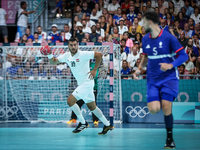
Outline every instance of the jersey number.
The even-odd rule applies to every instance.
[[[71,67],[75,67],[76,63],[75,65],[75,61],[71,61]]]
[[[152,54],[157,55],[158,53],[156,49],[158,48],[154,47],[153,50],[154,53]]]

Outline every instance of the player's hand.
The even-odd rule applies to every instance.
[[[159,63],[160,67],[161,65],[160,70],[162,70],[164,72],[173,68],[173,65],[172,64],[164,63]]]
[[[89,79],[92,80],[95,78],[96,74],[97,71],[95,70],[90,70],[92,71],[88,72],[89,76]]]
[[[133,79],[138,80],[139,79],[138,76],[141,72],[138,68],[133,75]]]

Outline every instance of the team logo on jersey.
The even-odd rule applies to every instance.
[[[79,59],[76,59],[76,62],[79,62]]]
[[[149,49],[150,47],[149,43],[146,47],[146,49]]]
[[[75,61],[71,61],[71,67],[75,67]]]
[[[162,44],[164,43],[160,42],[159,43],[159,48],[162,48]]]

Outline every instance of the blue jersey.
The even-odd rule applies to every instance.
[[[56,43],[55,42],[60,40],[60,34],[58,32],[54,34],[52,31],[50,34],[49,32],[50,41],[51,39],[52,43]]]
[[[166,72],[161,71],[159,63],[172,63],[176,58],[176,53],[180,51],[180,50],[184,50],[183,46],[182,46],[176,38],[176,37],[172,35],[168,32],[163,30],[162,29],[158,37],[156,38],[151,38],[151,34],[149,33],[144,36],[142,42],[143,53],[147,55],[148,55],[147,74],[147,83],[154,84],[161,84],[169,80],[175,79],[176,81],[178,78],[178,71],[176,67],[166,71]]]
[[[131,13],[127,14],[127,20],[129,20],[132,24],[134,20],[134,18],[138,17],[137,16],[134,12],[131,16],[130,14]]]
[[[122,19],[122,16],[120,16],[120,17],[116,15],[112,18],[115,19],[115,25],[119,25],[119,21],[121,17]]]

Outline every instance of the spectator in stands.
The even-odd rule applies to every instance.
[[[57,77],[61,75],[61,70],[58,69],[56,65],[54,65],[52,70],[49,72],[51,72],[53,76]],[[47,72],[48,74],[48,69]],[[48,76],[48,75],[47,74],[47,76]]]
[[[27,28],[26,31],[27,39],[32,38],[30,39],[34,40],[34,36],[31,34],[30,29],[31,28]]]
[[[174,24],[171,13],[167,12],[166,17],[166,24],[167,26],[171,25],[175,25]]]
[[[137,15],[138,21],[138,25],[143,26],[143,24],[142,13],[140,11]]]
[[[122,63],[121,76],[122,74],[121,79],[127,79],[130,77],[125,75],[130,75],[131,74],[131,70],[128,66],[128,62],[125,60],[124,59]]]
[[[43,77],[39,76],[38,69],[39,68],[35,67],[33,69],[33,75],[28,78],[30,80],[41,80],[42,78]]]
[[[184,5],[184,1],[182,0],[172,0],[174,4],[174,7],[178,9],[178,12]]]
[[[104,39],[102,36],[99,36],[98,39],[97,43],[98,41],[98,43],[102,43]]]
[[[101,21],[100,26],[102,30],[103,28],[105,35],[105,39],[108,37],[110,29],[109,23],[106,23],[106,17],[105,16],[101,16]]]
[[[187,8],[183,7],[182,6],[181,11],[183,15],[183,19],[187,20],[191,17],[187,15],[186,14],[186,9]]]
[[[56,7],[53,11],[52,9],[52,13],[56,13],[57,9],[59,13],[58,19],[59,18],[60,18],[63,10],[62,7],[63,1],[61,0],[56,1],[57,5],[56,3]]]
[[[117,0],[112,0],[112,3],[108,5],[108,10],[107,8],[109,15],[110,13],[113,17],[116,13],[117,15],[117,10],[120,6],[117,2]]]
[[[129,36],[132,41],[135,41],[136,29],[135,25],[134,25],[132,26],[131,27],[131,33],[129,30]]]
[[[177,38],[179,37],[179,35],[177,31],[175,31],[174,25],[169,25],[169,32]]]
[[[78,28],[79,34],[75,29],[75,36],[79,42],[81,42],[83,37],[85,36],[85,35],[82,30],[83,29],[83,25],[79,22],[77,22],[76,27]]]
[[[189,45],[188,44],[187,48],[189,59],[189,61],[194,63],[194,65],[197,58],[197,56],[193,51],[193,46]]]
[[[48,40],[50,40],[50,42],[55,43],[57,41],[59,41],[60,35],[57,31],[57,26],[58,25],[54,24],[52,26],[52,31],[53,32],[49,33]]]
[[[121,40],[120,49],[122,53],[122,49],[126,54],[128,57],[129,51],[132,49],[126,46],[126,40],[124,39]]]
[[[197,58],[195,70],[195,74],[200,75],[200,56],[197,57]]]
[[[84,39],[83,37],[81,43],[86,43],[90,41],[86,40],[88,39],[84,37]]]
[[[135,64],[135,65],[132,70],[133,70],[134,73],[138,68],[140,64],[141,60],[142,59],[138,58]],[[141,73],[139,74],[146,74],[147,67],[143,67]],[[142,79],[144,77],[140,76],[139,79]]]
[[[128,19],[127,21],[127,15],[126,14],[122,14],[122,18],[124,19],[124,25],[126,25],[128,29],[132,26],[132,21],[131,23]]]
[[[190,46],[191,46],[193,50],[192,52],[197,56],[199,56],[199,52],[198,51],[199,49],[195,46],[194,45],[193,39],[191,38],[189,38],[188,41],[188,45],[185,49],[188,54],[189,54],[189,51],[187,50],[189,45]]]
[[[179,21],[177,20],[174,21],[174,25],[175,33],[176,31],[179,35],[181,30],[182,32],[182,30],[179,25]]]
[[[47,33],[43,31],[42,32],[42,28],[43,27],[39,26],[38,25],[37,30],[39,37],[38,39],[42,42],[42,41],[46,41],[47,35]]]
[[[27,78],[28,77],[32,75],[32,71],[30,67],[30,62],[27,62],[25,63],[24,74]]]
[[[96,23],[96,33],[98,33],[102,38],[103,36],[103,40],[105,38],[105,34],[103,29],[101,28],[100,23]]]
[[[87,25],[86,26],[91,28],[94,24],[95,26],[95,22],[90,19],[90,14],[87,13],[86,16]]]
[[[194,31],[190,30],[189,25],[190,24],[186,23],[184,25],[184,30],[183,31],[185,34],[185,38],[191,38],[192,36],[192,32]]]
[[[112,16],[109,14],[108,15],[108,11],[105,7],[103,10],[103,15],[101,16],[104,16],[106,20],[105,19],[105,23],[109,24],[110,28],[112,26],[113,22]],[[101,19],[101,21],[102,21],[102,20]]]
[[[181,12],[179,12],[177,18],[179,22],[179,25],[182,30],[184,29],[184,24],[187,23],[187,20],[183,19],[183,13]]]
[[[195,34],[200,35],[200,23],[199,23],[195,25],[194,29],[195,29],[192,34],[193,37],[194,35]]]
[[[45,76],[46,75],[46,71],[44,69],[43,63],[40,63],[39,66],[39,76]]]
[[[91,14],[91,11],[90,6],[88,9],[88,5],[86,1],[83,1],[82,7],[82,11],[81,9],[82,13],[88,14],[87,13]]]
[[[68,42],[72,35],[70,32],[69,25],[67,24],[65,24],[64,27],[65,38],[66,42]]]
[[[128,31],[127,25],[126,27],[124,24],[124,19],[122,18],[120,18],[119,23],[118,30],[119,28],[119,34],[122,35],[123,35],[124,32]]]
[[[63,69],[61,75],[61,79],[71,79],[72,73],[71,75],[71,71],[69,67],[68,66],[66,70],[66,68]]]
[[[29,38],[26,43],[33,43],[33,40],[30,38]]]
[[[39,36],[38,32],[34,32],[34,39],[33,43],[41,43],[40,39],[39,41]]]
[[[6,11],[0,6],[0,33],[2,36],[4,40],[4,43],[8,43],[8,32],[6,22],[8,19]]]
[[[93,9],[91,14],[90,17],[91,20],[96,23],[98,22],[99,16],[97,13],[97,10],[95,9]]]
[[[132,5],[134,9],[135,8],[135,4],[134,0],[130,0],[129,2],[129,6],[130,4],[129,9],[126,10],[126,14],[129,14],[130,13],[130,5],[131,7]]]
[[[119,32],[119,28],[116,26],[114,26],[113,29],[113,34],[109,35],[108,42],[113,42],[115,44],[120,44],[120,34],[117,32]]]
[[[87,33],[91,34],[92,32],[90,27],[86,26],[87,24],[86,20],[82,20],[81,22],[83,26],[83,30],[82,28],[83,33]]]
[[[79,5],[77,5],[75,9],[75,14],[73,14],[78,16],[78,21],[80,21],[80,23],[82,19],[85,19],[85,13],[81,12],[81,9]]]
[[[28,60],[30,63],[30,67],[33,68],[37,67],[38,69],[39,65],[35,60],[35,57],[33,55],[31,58],[30,56]]]
[[[136,32],[138,33],[142,33],[142,28],[138,23],[138,18],[136,18],[138,17],[134,18],[134,23],[133,24],[136,28]],[[130,28],[129,31],[130,32],[131,32]]]
[[[129,9],[129,13],[127,15],[127,20],[129,20],[132,24],[133,22],[135,17],[137,17],[137,13],[136,15],[134,11],[134,6],[130,6]]]
[[[80,21],[78,21],[78,16],[76,15],[74,15],[74,20],[73,21],[74,25],[77,25],[75,24]],[[69,25],[71,31],[72,26],[71,22],[69,22]],[[75,26],[74,27],[75,30]]]
[[[134,46],[136,47],[138,55],[139,53],[140,55],[143,51],[143,50],[140,46],[140,42],[139,41],[135,41]]]
[[[16,76],[12,77],[17,80],[23,80],[27,78],[24,76],[23,68],[22,70],[22,68],[18,68],[17,71],[17,72]]]
[[[92,31],[92,33],[90,35],[90,42],[92,42],[96,43],[98,41],[98,37],[101,35],[97,33],[96,30],[96,26],[94,24],[91,29]]]
[[[20,66],[16,63],[16,59],[15,58],[11,58],[11,67],[8,67],[7,70],[7,75],[11,75],[13,78],[17,73],[18,68],[20,68]]]
[[[100,7],[99,3],[95,3],[95,8],[97,11],[97,15],[99,18],[102,14],[102,11],[103,7],[100,8]]]
[[[190,1],[189,0],[185,0],[184,2],[184,6],[186,9],[186,14],[187,16],[191,16],[194,12],[194,7],[193,9],[190,5]]]
[[[189,17],[191,18],[195,21],[195,25],[196,24],[200,23],[200,12],[199,7],[195,7],[194,10],[194,14],[193,14]]]
[[[18,28],[17,31],[19,34],[20,39],[26,32],[26,30],[28,26],[28,15],[35,12],[36,11],[30,11],[28,12],[26,11],[27,7],[27,3],[24,1],[23,0],[20,4],[20,8],[21,7],[18,11],[18,19],[17,24]]]
[[[24,34],[21,39],[20,43],[27,43],[27,36],[28,35]]]
[[[182,30],[180,33],[180,36],[179,41],[184,48],[187,46],[188,40],[189,39],[185,38],[185,34]]]
[[[127,40],[126,41],[126,47],[129,47],[130,49],[134,46],[133,42],[129,37],[129,33],[127,31],[123,33],[123,39]]]
[[[127,60],[129,68],[133,69],[138,58],[139,58],[139,54],[137,52],[137,48],[135,47],[132,48],[132,53],[128,54],[128,56]]]
[[[161,28],[159,29],[162,29],[168,32],[169,32],[169,27],[170,26],[166,25],[166,23],[165,19],[161,19],[159,27]]]
[[[155,12],[157,12],[161,21],[162,17],[163,19],[163,15],[164,14],[160,13],[160,11],[159,7],[155,7]]]
[[[169,4],[169,12],[175,17],[176,17],[180,9],[179,9],[176,7],[175,6],[173,1],[170,1]]]
[[[121,5],[122,13],[125,14],[126,14],[126,10],[129,9],[130,6],[129,1],[130,0],[124,0],[124,1]]]
[[[84,39],[85,37],[88,43],[90,40],[90,34],[89,33],[85,33]]]
[[[160,13],[164,15],[164,9],[168,7],[164,6],[163,7],[163,3],[162,0],[159,0],[157,1],[160,12]]]
[[[141,34],[137,32],[135,38],[136,36],[135,41],[138,41],[140,43],[140,47],[142,47],[142,35]]]
[[[190,78],[189,75],[188,77],[189,73],[185,68],[185,65],[183,64],[178,67],[179,73],[179,79],[190,79]],[[181,76],[182,75],[184,76]]]
[[[146,34],[144,27],[142,27],[142,36],[143,38]]]
[[[147,11],[154,11],[154,8],[152,8],[151,0],[147,0],[146,3],[146,7]],[[137,14],[139,13],[137,12],[136,12]],[[141,7],[139,8],[141,9]],[[136,4],[135,3],[135,5],[136,5]],[[140,11],[141,11],[142,10],[140,10]]]
[[[189,29],[193,31],[194,29],[194,21],[191,17],[188,21],[189,27]]]
[[[65,36],[65,32],[63,31],[61,31],[60,34],[59,41],[62,42],[66,42]]]
[[[200,44],[199,35],[198,34],[194,34],[193,38],[194,42],[193,45],[199,49],[200,51],[200,46],[199,48]],[[199,53],[200,55],[200,52]]]
[[[95,5],[95,3],[94,2],[90,0],[86,0],[87,4],[88,4],[88,8],[91,8],[91,10],[94,9]]]
[[[188,74],[194,74],[194,63],[192,62],[188,59],[184,64],[185,65],[185,69],[190,73]]]
[[[119,21],[122,17],[122,11],[120,7],[118,8],[117,9],[117,13],[118,14],[114,15],[113,20],[113,26],[115,26],[119,25]]]

